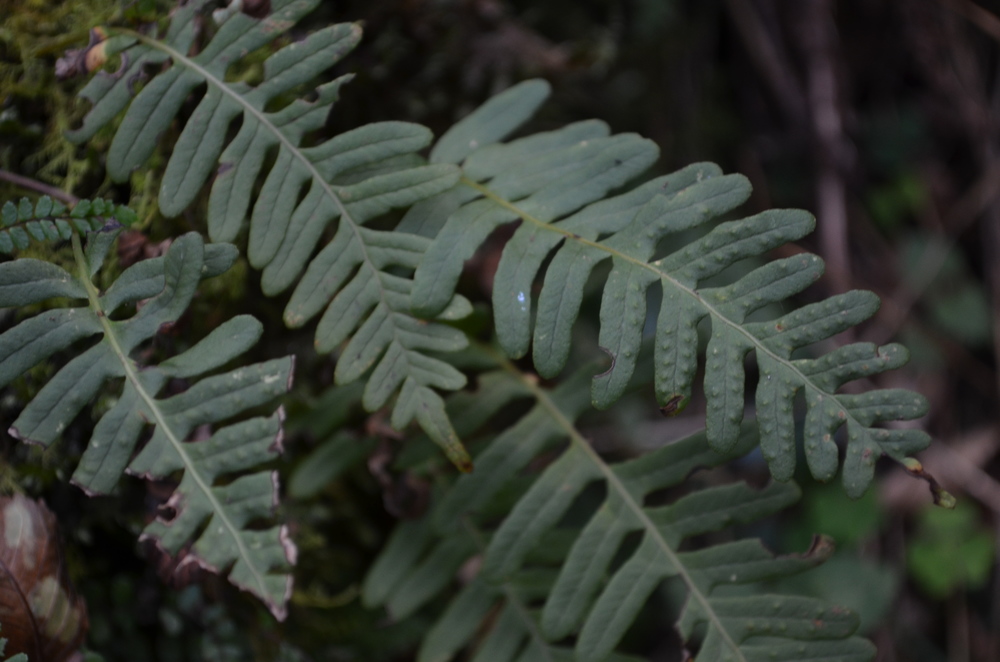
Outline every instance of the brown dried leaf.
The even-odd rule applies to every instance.
[[[88,46],[80,49],[72,49],[65,51],[64,56],[58,59],[55,66],[55,73],[58,80],[64,80],[94,72],[100,69],[107,60],[106,45],[107,34],[99,27],[91,30]]]
[[[88,620],[85,602],[76,593],[69,580],[58,541],[56,517],[44,505],[20,495],[0,498],[0,612],[3,636],[9,640],[4,654],[26,653],[32,662],[64,662],[80,647],[88,628]]]

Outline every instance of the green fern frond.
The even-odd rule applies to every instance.
[[[398,393],[391,423],[401,428],[415,418],[459,467],[469,470],[468,457],[444,415],[443,399],[432,389],[457,390],[466,384],[462,374],[428,352],[451,352],[466,345],[465,335],[449,326],[414,318],[410,312],[410,278],[399,273],[411,273],[430,242],[423,238],[363,226],[391,209],[405,207],[455,185],[459,171],[450,164],[428,165],[416,152],[431,143],[432,135],[425,127],[403,122],[372,123],[308,148],[301,145],[306,134],[322,127],[348,75],[318,86],[315,101],[299,98],[286,105],[280,103],[344,57],[361,39],[358,24],[335,24],[279,48],[265,60],[263,80],[256,86],[226,80],[226,70],[253,51],[271,47],[317,4],[320,0],[275,0],[272,15],[259,21],[239,12],[227,19],[198,54],[189,55],[200,31],[208,0],[198,0],[177,8],[163,41],[125,30],[103,45],[107,53],[120,52],[123,67],[114,74],[98,73],[80,94],[93,104],[80,129],[69,134],[71,140],[84,141],[125,110],[108,155],[108,173],[121,182],[148,159],[192,92],[203,85],[206,91],[185,124],[169,158],[159,196],[161,212],[175,216],[192,203],[209,177],[215,174],[209,201],[208,232],[213,241],[234,241],[250,214],[247,253],[250,265],[262,271],[261,287],[267,296],[284,292],[305,272],[284,314],[288,327],[300,327],[325,309],[315,337],[318,350],[330,353],[346,342],[338,360],[336,380],[344,384],[368,374],[363,403],[370,410],[379,409]],[[445,321],[466,315],[472,308],[461,297],[451,297]],[[309,261],[328,226],[338,224],[333,240]],[[133,86],[156,67],[160,68],[133,99]],[[227,145],[227,131],[239,121],[239,130]],[[273,153],[275,162],[265,174],[265,163]],[[255,182],[263,176],[263,184],[255,194]]]
[[[32,239],[39,241],[53,241],[69,239],[75,233],[84,234],[91,231],[131,225],[136,221],[136,214],[127,206],[115,204],[106,199],[82,200],[76,203],[71,212],[64,204],[42,195],[34,206],[28,198],[22,198],[18,204],[8,200],[0,209],[0,253],[10,254],[16,249],[26,249]]]
[[[776,659],[857,662],[874,658],[874,648],[865,640],[851,636],[858,624],[855,615],[808,598],[754,594],[735,597],[726,587],[747,585],[804,571],[824,561],[832,551],[832,542],[821,537],[807,555],[775,557],[755,540],[738,540],[695,551],[679,551],[685,540],[770,515],[798,500],[795,484],[774,483],[759,491],[740,483],[694,491],[666,506],[644,506],[647,495],[680,485],[695,469],[717,466],[751,451],[758,441],[753,425],[743,425],[736,445],[723,455],[708,448],[703,432],[638,458],[610,465],[597,454],[572,423],[588,406],[588,370],[580,371],[550,392],[505,363],[500,373],[521,383],[519,391],[509,390],[510,397],[529,392],[537,403],[526,415],[497,438],[476,458],[477,473],[459,478],[424,520],[402,523],[370,570],[362,592],[367,605],[384,605],[395,618],[404,618],[437,596],[460,574],[465,584],[425,639],[418,659],[422,662],[444,662],[475,641],[484,621],[498,617],[472,660],[570,659],[586,662],[615,659],[615,649],[656,587],[669,578],[682,583],[689,597],[677,625],[687,645],[699,648],[698,661],[771,659],[760,655],[775,653]],[[527,485],[521,475],[533,461],[568,443],[564,451]],[[602,503],[581,514],[583,491],[598,482],[607,491]],[[565,649],[567,638],[575,638],[575,650]],[[567,523],[584,517],[585,523],[577,528]],[[573,505],[574,519],[565,517]]]
[[[188,350],[157,365],[140,365],[131,355],[166,324],[176,322],[189,305],[201,280],[227,271],[237,256],[236,248],[227,244],[204,245],[200,236],[192,232],[175,240],[165,255],[131,265],[103,294],[97,290],[90,278],[100,269],[117,232],[93,233],[85,253],[77,236],[72,237],[78,273],[72,274],[55,265],[30,258],[0,264],[0,306],[23,306],[59,297],[86,302],[81,306],[50,309],[24,320],[0,336],[0,386],[7,384],[36,364],[82,341],[97,340],[62,367],[25,407],[8,431],[13,437],[46,446],[54,442],[108,380],[124,379],[119,399],[99,420],[72,480],[89,494],[110,492],[123,471],[148,478],[165,479],[179,471],[183,474],[162,515],[147,526],[142,535],[174,555],[195,537],[189,560],[215,572],[227,572],[230,582],[260,597],[278,619],[284,617],[293,579],[286,571],[296,555],[285,525],[262,530],[247,526],[269,516],[278,498],[277,472],[256,472],[217,485],[218,479],[259,466],[281,452],[281,409],[269,417],[247,418],[218,428],[209,439],[195,443],[185,441],[197,427],[232,420],[250,408],[265,405],[288,390],[292,376],[292,356],[243,367],[201,379],[177,395],[160,395],[170,379],[193,379],[218,368],[245,352],[261,337],[262,325],[249,315],[228,320]],[[111,318],[123,305],[146,300],[133,317],[121,320]],[[153,435],[133,459],[139,437],[149,425]]]
[[[736,445],[744,412],[744,358],[753,352],[760,371],[756,405],[762,450],[776,480],[790,480],[796,464],[792,402],[801,390],[808,404],[804,449],[813,476],[828,481],[838,470],[838,453],[833,434],[846,425],[848,441],[842,481],[849,495],[860,496],[872,481],[876,459],[885,454],[899,461],[928,444],[930,438],[920,430],[877,428],[878,424],[921,417],[928,408],[923,397],[905,390],[878,390],[859,395],[837,393],[841,385],[903,365],[909,356],[903,346],[856,343],[815,358],[793,358],[793,353],[845,330],[875,314],[879,299],[870,292],[852,290],[767,322],[747,322],[750,313],[800,292],[819,277],[824,266],[818,256],[803,254],[771,262],[724,286],[706,287],[701,284],[741,260],[759,255],[811,232],[815,221],[806,211],[773,210],[746,219],[718,224],[702,237],[657,259],[662,240],[710,222],[746,201],[750,183],[740,175],[723,175],[716,165],[700,163],[644,183],[623,194],[604,197],[634,179],[658,158],[656,144],[631,134],[610,136],[604,123],[588,121],[498,145],[488,129],[494,117],[507,113],[523,119],[544,99],[545,84],[529,80],[498,95],[443,136],[431,157],[463,162],[464,175],[459,187],[416,205],[402,224],[436,238],[414,275],[413,303],[416,314],[431,317],[448,305],[463,263],[499,224],[522,221],[505,247],[494,281],[493,302],[498,340],[510,357],[522,357],[532,345],[536,369],[547,378],[560,373],[569,355],[571,328],[578,315],[586,281],[597,264],[610,258],[613,266],[604,287],[599,343],[611,357],[611,368],[593,378],[593,404],[607,408],[621,396],[635,368],[647,315],[647,290],[656,283],[663,295],[655,335],[655,384],[658,401],[672,412],[681,409],[690,396],[698,361],[697,324],[708,318],[713,332],[706,351],[707,441],[722,453]],[[532,285],[551,257],[545,271],[533,321]]]

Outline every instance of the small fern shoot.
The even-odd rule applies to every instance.
[[[61,203],[48,196],[43,196],[33,205],[28,198],[22,198],[17,204],[7,200],[0,209],[0,253],[10,254],[16,249],[26,249],[30,244],[31,239],[38,241],[68,240],[74,233],[84,234],[92,230],[110,229],[119,226],[131,226],[136,220],[136,213],[125,205],[116,205],[107,199],[79,200],[71,210]]]
[[[103,293],[92,282],[119,231],[92,232],[85,251],[78,236],[72,236],[76,273],[43,261],[22,258],[0,264],[0,307],[28,306],[54,299],[84,303],[49,309],[23,320],[0,336],[0,387],[56,353],[95,339],[57,371],[21,412],[8,431],[13,437],[47,447],[57,441],[80,411],[92,401],[109,380],[124,380],[119,398],[97,423],[72,480],[90,495],[111,492],[123,471],[150,479],[165,479],[182,471],[180,482],[160,515],[141,534],[173,555],[196,538],[185,563],[195,563],[213,572],[226,573],[233,584],[258,596],[279,620],[285,615],[292,584],[288,568],[295,560],[295,548],[284,525],[263,529],[247,526],[270,514],[278,499],[277,472],[257,471],[228,480],[233,474],[255,469],[281,452],[281,409],[268,417],[239,418],[246,410],[270,403],[290,388],[294,359],[286,357],[203,377],[244,353],[261,337],[263,327],[256,319],[245,315],[230,319],[188,350],[157,365],[141,365],[132,355],[166,324],[175,323],[188,306],[201,280],[227,271],[238,253],[231,244],[205,244],[196,232],[176,238],[164,256],[141,261],[126,269]],[[189,436],[198,427],[232,420],[203,441],[188,443]],[[172,378],[190,380],[201,376],[200,380],[176,395],[160,395]],[[117,320],[111,316],[123,306],[144,301],[132,318]],[[150,426],[153,434],[136,455],[141,434]]]

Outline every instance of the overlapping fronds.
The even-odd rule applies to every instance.
[[[429,243],[423,238],[363,226],[393,208],[404,207],[456,184],[459,171],[451,164],[427,165],[417,153],[433,139],[427,128],[404,122],[373,123],[337,136],[315,146],[302,146],[307,133],[321,128],[348,75],[317,86],[310,101],[304,87],[351,51],[361,36],[358,24],[335,24],[287,44],[284,37],[297,21],[319,4],[319,0],[274,0],[272,14],[260,21],[238,12],[228,18],[199,52],[193,52],[207,17],[208,0],[195,0],[176,9],[163,40],[124,30],[100,46],[107,54],[120,53],[122,67],[114,74],[98,73],[80,94],[94,105],[71,139],[84,141],[124,110],[107,157],[110,177],[122,181],[151,156],[161,136],[177,121],[185,122],[168,161],[159,196],[160,208],[165,215],[176,215],[193,202],[213,172],[207,230],[213,241],[234,241],[250,214],[246,256],[253,267],[262,270],[262,290],[270,296],[285,291],[306,271],[284,315],[288,326],[299,327],[324,310],[315,341],[320,352],[341,349],[335,377],[342,384],[368,375],[363,403],[370,411],[381,407],[399,392],[392,420],[398,428],[415,418],[461,468],[468,469],[468,458],[444,415],[443,401],[433,388],[453,390],[465,385],[463,375],[429,353],[460,349],[466,342],[464,335],[449,326],[415,319],[410,312],[410,275]],[[274,49],[263,64],[263,80],[257,85],[226,80],[227,69],[260,49]],[[472,310],[465,300],[453,296],[444,319],[460,317]],[[189,97],[203,86],[204,92],[187,121],[178,116]],[[311,260],[328,226],[337,223],[333,240]],[[136,95],[135,86],[148,75],[153,76]]]
[[[0,307],[24,306],[54,299],[82,300],[83,304],[52,308],[24,320],[0,336],[0,385],[5,385],[54,354],[65,350],[77,352],[24,408],[8,432],[18,439],[49,446],[110,380],[124,381],[119,398],[98,421],[72,480],[90,494],[112,491],[123,471],[149,478],[168,479],[178,472],[183,474],[162,515],[148,525],[142,534],[173,554],[197,537],[184,563],[196,563],[215,572],[227,572],[232,583],[259,596],[278,618],[283,618],[293,579],[286,571],[296,556],[285,526],[257,529],[256,521],[269,516],[278,499],[277,472],[260,471],[232,477],[272,459],[281,451],[281,410],[270,416],[238,419],[246,410],[266,404],[287,391],[292,381],[293,358],[285,357],[201,378],[181,392],[164,392],[172,380],[193,380],[228,363],[251,347],[262,334],[262,325],[249,315],[228,320],[188,350],[157,365],[142,365],[132,356],[164,326],[176,322],[188,306],[201,280],[225,272],[238,256],[233,245],[205,244],[195,232],[176,239],[164,256],[139,262],[125,270],[107,290],[100,293],[90,279],[100,268],[117,232],[93,232],[85,253],[74,236],[77,273],[34,259],[20,259],[0,264]],[[196,428],[222,422],[230,423],[216,429],[209,439],[191,443],[186,441]],[[127,320],[115,318],[124,306],[144,302]],[[141,435],[151,425],[153,433],[138,454],[134,454]]]
[[[134,211],[123,205],[116,205],[110,201],[101,199],[78,201],[71,210],[61,203],[47,196],[43,196],[33,205],[28,198],[22,198],[18,204],[8,200],[0,209],[0,252],[10,254],[16,249],[26,249],[30,244],[31,239],[38,241],[52,241],[69,239],[74,233],[84,234],[89,231],[101,229],[110,224],[129,226],[137,220]]]
[[[738,262],[807,235],[815,220],[804,211],[774,210],[741,220],[716,224],[708,233],[659,257],[665,241],[681,241],[678,234],[711,222],[746,201],[750,183],[740,175],[723,175],[715,164],[699,164],[645,182],[626,193],[605,197],[633,180],[658,158],[654,143],[632,134],[610,136],[603,122],[583,122],[501,144],[495,143],[531,114],[545,96],[547,84],[529,80],[497,96],[445,134],[430,156],[432,161],[461,162],[465,173],[458,187],[415,206],[401,225],[435,238],[414,276],[413,309],[423,317],[438,313],[448,304],[464,262],[498,225],[520,220],[521,224],[506,245],[494,280],[493,301],[499,343],[511,357],[521,357],[533,345],[534,362],[541,376],[556,376],[566,363],[586,281],[597,264],[610,258],[612,267],[604,288],[599,342],[611,357],[611,368],[593,378],[592,399],[597,407],[607,407],[622,395],[636,364],[647,316],[647,290],[656,284],[662,297],[655,333],[655,388],[665,414],[681,410],[689,399],[698,363],[698,324],[709,319],[712,333],[707,347],[704,386],[707,403],[707,441],[722,453],[736,445],[744,413],[745,357],[754,353],[760,376],[755,399],[762,450],[776,479],[789,480],[796,464],[793,401],[800,391],[806,398],[805,447],[809,468],[819,480],[829,480],[838,469],[837,429],[847,426],[847,449],[842,480],[849,495],[860,496],[871,482],[876,460],[884,454],[901,461],[930,441],[922,430],[878,428],[879,423],[917,418],[926,412],[925,399],[905,390],[876,390],[861,394],[837,393],[843,384],[901,366],[908,358],[902,345],[852,344],[814,358],[801,358],[794,352],[829,338],[872,316],[879,305],[876,295],[862,290],[844,293],[765,322],[746,320],[751,313],[803,290],[822,273],[822,261],[815,255],[801,254],[770,262],[724,286],[704,287],[702,283]],[[543,279],[536,306],[532,287],[537,277]]]
[[[691,551],[679,551],[685,540],[765,517],[793,503],[799,495],[794,484],[774,483],[758,491],[741,483],[695,490],[667,505],[645,506],[647,496],[680,485],[696,469],[720,465],[751,450],[757,442],[754,425],[743,425],[736,444],[724,455],[711,450],[700,433],[632,460],[610,464],[600,457],[573,424],[588,404],[588,371],[578,372],[550,392],[505,364],[502,370],[486,375],[488,409],[526,392],[536,400],[533,409],[499,436],[476,458],[477,472],[459,478],[423,520],[401,523],[368,574],[362,595],[368,605],[384,605],[393,617],[402,618],[431,601],[458,578],[462,585],[424,641],[418,659],[422,662],[446,662],[468,646],[470,660],[491,662],[549,660],[629,660],[614,650],[655,589],[666,580],[680,582],[688,596],[676,624],[687,647],[702,662],[765,660],[862,662],[874,658],[874,646],[852,635],[858,624],[854,614],[809,598],[763,594],[758,587],[739,593],[728,589],[796,573],[822,563],[832,550],[832,542],[820,537],[806,554],[775,557],[756,540],[738,540]],[[542,458],[551,463],[528,480],[522,474]],[[594,485],[603,486],[603,500],[594,504]]]

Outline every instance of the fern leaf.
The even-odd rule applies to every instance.
[[[713,331],[706,352],[707,441],[722,453],[736,445],[745,406],[743,361],[749,353],[755,355],[760,373],[756,403],[762,450],[776,480],[790,480],[796,465],[792,401],[802,391],[809,405],[805,447],[809,469],[820,480],[832,479],[838,464],[834,432],[846,425],[848,441],[843,476],[846,491],[857,498],[870,485],[876,459],[885,454],[899,461],[926,446],[930,438],[922,431],[881,429],[878,424],[921,417],[927,410],[924,398],[908,391],[882,390],[858,396],[837,393],[842,384],[900,366],[908,357],[902,346],[859,343],[811,359],[792,355],[873,316],[879,302],[873,293],[853,290],[764,323],[747,321],[750,313],[802,291],[823,272],[821,259],[807,253],[771,262],[723,286],[706,287],[701,284],[741,260],[759,255],[811,232],[815,220],[803,210],[772,210],[743,220],[720,223],[697,240],[678,246],[678,233],[704,225],[741,205],[751,193],[748,181],[739,175],[725,175],[713,164],[695,164],[673,174],[652,179],[621,195],[605,195],[631,181],[656,160],[658,151],[653,143],[632,135],[609,136],[599,123],[582,123],[559,130],[463,151],[450,147],[441,151],[464,160],[462,184],[420,205],[451,213],[442,227],[428,227],[419,204],[413,210],[409,225],[436,236],[415,273],[412,297],[415,313],[430,317],[447,306],[464,263],[499,224],[521,221],[504,249],[494,280],[493,302],[498,340],[509,356],[521,357],[532,347],[535,366],[543,377],[553,377],[563,369],[569,355],[571,330],[579,312],[585,283],[597,263],[612,260],[601,305],[599,343],[611,358],[611,368],[593,378],[592,397],[596,407],[608,407],[621,396],[635,369],[646,319],[647,291],[658,285],[662,298],[655,334],[655,387],[660,404],[679,411],[690,397],[698,361],[697,325],[707,318]],[[458,136],[495,115],[498,107],[535,107],[539,102],[536,82],[510,88],[451,130]],[[656,257],[664,241],[675,241],[668,256]],[[536,307],[532,287],[538,277],[542,282]],[[447,133],[440,144],[451,145],[455,140]]]
[[[108,158],[108,173],[119,182],[146,161],[193,91],[204,84],[206,91],[185,123],[168,161],[159,196],[161,212],[175,216],[190,205],[214,171],[209,203],[208,234],[216,242],[235,241],[250,213],[247,253],[250,264],[260,270],[263,293],[274,296],[290,288],[305,271],[283,316],[289,327],[300,327],[323,311],[316,335],[316,348],[325,353],[342,349],[336,375],[339,384],[367,377],[364,406],[375,411],[398,394],[391,422],[400,428],[415,419],[461,469],[470,470],[469,458],[444,413],[444,402],[434,389],[455,390],[465,385],[465,377],[429,352],[449,352],[466,346],[464,334],[431,318],[419,321],[410,314],[410,276],[429,243],[425,238],[363,227],[368,222],[393,208],[403,208],[455,185],[458,169],[446,163],[427,164],[416,152],[430,144],[432,137],[426,128],[405,122],[382,122],[364,126],[310,147],[301,146],[306,133],[321,128],[349,75],[318,86],[315,100],[297,99],[277,109],[271,108],[285,96],[293,94],[346,55],[360,40],[358,24],[335,24],[279,48],[265,60],[263,81],[255,86],[225,80],[227,68],[251,52],[272,46],[298,21],[319,4],[318,0],[276,0],[271,15],[259,21],[240,12],[228,18],[198,54],[188,55],[198,33],[207,0],[198,0],[177,8],[163,41],[124,30],[108,51],[121,51],[123,68],[113,76],[100,72],[80,94],[94,104],[79,130],[70,133],[71,140],[84,141],[124,110]],[[468,303],[456,296],[444,320],[453,320],[472,310]],[[131,87],[154,66],[161,68],[133,99]],[[311,260],[328,227],[337,224],[334,239]],[[227,131],[238,122],[240,129],[226,145]],[[273,152],[274,164],[266,171],[264,165]]]
[[[184,473],[162,515],[147,526],[143,534],[173,555],[195,538],[189,559],[214,572],[228,572],[229,581],[261,598],[278,619],[284,617],[293,579],[285,571],[295,558],[295,548],[284,526],[261,530],[247,526],[269,514],[278,500],[277,472],[254,472],[219,485],[218,479],[260,466],[280,453],[282,411],[268,417],[247,418],[218,428],[208,440],[192,443],[185,442],[196,427],[235,419],[248,409],[266,404],[289,389],[292,375],[292,356],[240,368],[203,378],[178,395],[159,395],[169,379],[202,377],[242,354],[259,339],[263,326],[249,315],[228,320],[187,351],[154,366],[140,365],[130,356],[165,324],[175,322],[188,306],[201,280],[226,270],[236,258],[236,248],[223,244],[205,245],[195,232],[176,239],[163,257],[140,262],[127,269],[102,295],[89,279],[100,267],[111,242],[99,232],[85,254],[74,237],[77,271],[74,275],[52,264],[26,258],[0,264],[0,306],[21,306],[57,296],[86,301],[86,305],[48,310],[23,321],[0,336],[0,385],[5,385],[31,367],[79,341],[98,340],[64,365],[26,406],[8,431],[13,437],[47,446],[53,443],[109,380],[123,379],[124,385],[116,403],[100,418],[72,480],[89,494],[110,492],[123,471],[153,479],[164,479],[179,471]],[[111,316],[124,304],[147,300],[133,317],[117,321]],[[152,425],[152,436],[139,453],[134,454],[141,432]]]
[[[855,662],[874,659],[871,643],[852,636],[858,619],[846,609],[826,607],[812,598],[760,594],[757,583],[810,569],[829,557],[833,543],[823,537],[804,555],[774,556],[756,540],[738,540],[694,551],[679,551],[686,540],[759,519],[795,503],[800,492],[793,484],[774,483],[758,491],[742,483],[695,490],[665,506],[643,506],[647,495],[678,486],[697,468],[718,466],[753,449],[758,441],[754,426],[742,424],[736,445],[724,455],[710,449],[702,432],[638,458],[610,465],[601,458],[574,426],[573,420],[587,408],[589,370],[581,370],[550,392],[521,375],[522,390],[534,396],[535,406],[476,457],[477,473],[459,478],[423,521],[402,523],[369,572],[362,594],[367,605],[384,605],[395,618],[404,618],[439,595],[461,569],[464,584],[425,639],[418,658],[422,662],[452,660],[465,646],[474,646],[473,660],[569,659],[587,662],[620,659],[615,649],[656,587],[668,579],[681,582],[689,596],[677,626],[687,646],[698,649],[696,660],[759,660],[770,649],[781,659]],[[565,449],[525,486],[522,475],[529,465],[565,445]],[[602,483],[606,495],[596,507],[580,500],[585,488]],[[735,597],[725,587],[752,586],[751,594]],[[501,372],[516,376],[514,367],[500,360]],[[493,628],[478,642],[485,622]]]
[[[39,241],[53,241],[69,239],[74,233],[84,234],[92,230],[132,225],[136,219],[136,215],[130,208],[101,199],[78,201],[71,211],[58,201],[54,201],[48,196],[42,196],[33,206],[28,198],[22,198],[18,204],[8,201],[0,208],[0,253],[10,254],[16,249],[26,249],[32,239]]]

